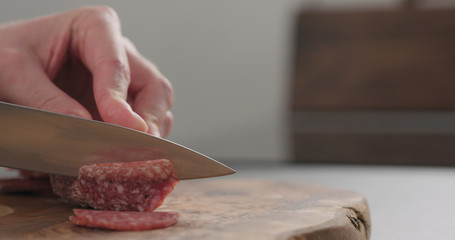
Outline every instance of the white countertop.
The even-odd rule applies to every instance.
[[[455,213],[455,168],[444,167],[370,166],[344,165],[303,165],[264,164],[262,167],[259,163],[255,165],[248,164],[243,165],[236,162],[229,165],[238,171],[229,178],[257,178],[310,183],[355,191],[364,195],[369,203],[372,223],[372,231],[371,240],[378,240],[391,239],[398,240],[421,239],[455,239],[455,221],[452,217]]]

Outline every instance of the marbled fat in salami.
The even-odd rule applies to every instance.
[[[76,225],[94,228],[100,228],[114,230],[141,231],[167,227],[176,223],[180,214],[173,212],[140,212],[120,211],[122,212],[114,211],[105,211],[81,209],[73,209],[75,216],[71,216],[70,221]]]
[[[79,178],[74,178],[59,176],[51,176],[51,183],[56,194],[67,200],[75,202],[83,206],[90,206],[96,209],[123,211],[129,211],[150,212],[160,206],[164,199],[174,188],[178,181],[176,174],[171,162],[164,159],[139,162],[115,163],[109,163],[95,164],[82,166],[79,170]]]

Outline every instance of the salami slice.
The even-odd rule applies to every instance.
[[[123,211],[152,211],[161,205],[164,199],[174,188],[178,181],[176,174],[171,162],[165,159],[160,159],[140,162],[112,163],[95,164],[82,166],[79,170],[79,178],[72,178],[60,176],[51,176],[51,183],[56,194],[67,200],[76,202],[83,206],[90,206],[96,209]]]
[[[136,231],[148,230],[167,227],[176,223],[180,214],[173,212],[150,212],[110,211],[89,210],[83,209],[74,209],[73,211],[75,215],[69,218],[71,222],[77,225],[94,228],[100,228],[113,230]]]

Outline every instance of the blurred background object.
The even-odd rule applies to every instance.
[[[289,119],[290,113],[291,92],[301,87],[292,85],[297,78],[293,73],[294,69],[296,23],[298,14],[309,13],[307,27],[300,30],[315,36],[304,36],[313,43],[303,43],[299,48],[307,46],[308,56],[303,56],[310,65],[302,66],[308,73],[300,73],[299,78],[315,81],[324,78],[340,84],[365,77],[376,76],[384,80],[399,72],[401,78],[411,76],[400,70],[384,72],[382,76],[348,65],[356,62],[368,68],[372,64],[386,64],[385,68],[409,59],[423,67],[427,63],[445,60],[444,65],[438,66],[433,78],[448,80],[443,74],[452,70],[442,70],[450,60],[450,50],[445,48],[450,39],[437,40],[437,36],[444,37],[451,26],[450,22],[443,23],[444,16],[437,16],[434,21],[419,20],[403,33],[394,33],[389,30],[400,31],[400,25],[406,29],[406,25],[379,17],[379,22],[357,22],[365,20],[361,16],[368,17],[370,11],[389,12],[401,11],[403,2],[395,0],[373,0],[369,1],[349,0],[283,0],[277,1],[247,0],[216,1],[204,0],[180,1],[156,0],[152,1],[140,0],[134,1],[112,0],[95,1],[19,0],[7,0],[0,3],[0,22],[7,22],[67,10],[85,5],[109,5],[117,11],[121,19],[124,34],[134,42],[141,53],[153,61],[172,83],[175,89],[176,99],[173,109],[175,124],[170,139],[220,160],[251,160],[284,161],[296,158],[292,146],[296,139],[288,136],[301,131],[318,131],[316,125],[307,124],[305,118],[301,124],[291,125]],[[313,153],[299,147],[298,157],[307,160],[327,159],[339,153],[333,145],[318,144],[317,138],[307,138],[309,142],[303,142]],[[433,34],[427,41],[437,48],[437,52],[420,48],[425,42],[415,42],[409,46],[404,40],[407,34],[422,34]],[[356,31],[377,35],[381,33],[379,26],[383,26],[387,38],[379,38],[394,44],[392,51],[386,50],[387,44],[368,35],[362,38],[371,40],[359,46]],[[443,8],[455,5],[449,1],[421,1],[419,8]],[[333,20],[328,11],[340,17],[339,30],[325,24]],[[321,32],[313,31],[314,26],[324,29],[338,38],[323,36]],[[302,84],[304,99],[314,98]],[[316,158],[317,154],[329,152],[333,155]],[[375,58],[364,56],[370,51],[376,53]],[[307,103],[307,107],[320,99],[316,97]],[[413,55],[409,56],[397,54],[402,50]],[[385,90],[391,82],[377,86]],[[310,109],[295,107],[295,111],[309,111]],[[347,12],[352,13],[352,17],[342,18]],[[427,59],[415,54],[430,54]],[[444,90],[447,95],[451,87],[447,86]],[[355,19],[350,27],[350,19]],[[343,46],[336,41],[344,41]]]
[[[403,1],[401,6],[390,9],[358,9],[322,11],[303,9],[298,16],[296,31],[294,78],[292,86],[292,99],[293,143],[295,159],[307,162],[319,162],[401,164],[455,165],[455,80],[455,8],[429,8],[423,6],[424,1]]]

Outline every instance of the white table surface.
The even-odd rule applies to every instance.
[[[372,166],[342,165],[307,165],[261,164],[249,165],[251,164],[227,163],[238,171],[228,178],[255,178],[310,183],[343,189],[355,191],[365,196],[369,204],[372,223],[372,240],[400,240],[433,239],[455,239],[455,189],[455,168],[446,167]]]
[[[366,197],[369,204],[372,222],[372,240],[455,239],[455,221],[453,217],[455,213],[455,168],[445,167],[414,167],[380,166],[334,165],[292,165],[269,163],[244,164],[238,162],[228,163],[227,164],[237,170],[236,174],[222,178],[254,178],[284,181],[309,183],[355,191],[362,194]],[[6,171],[0,168],[0,177],[6,177],[15,176],[15,173]]]

